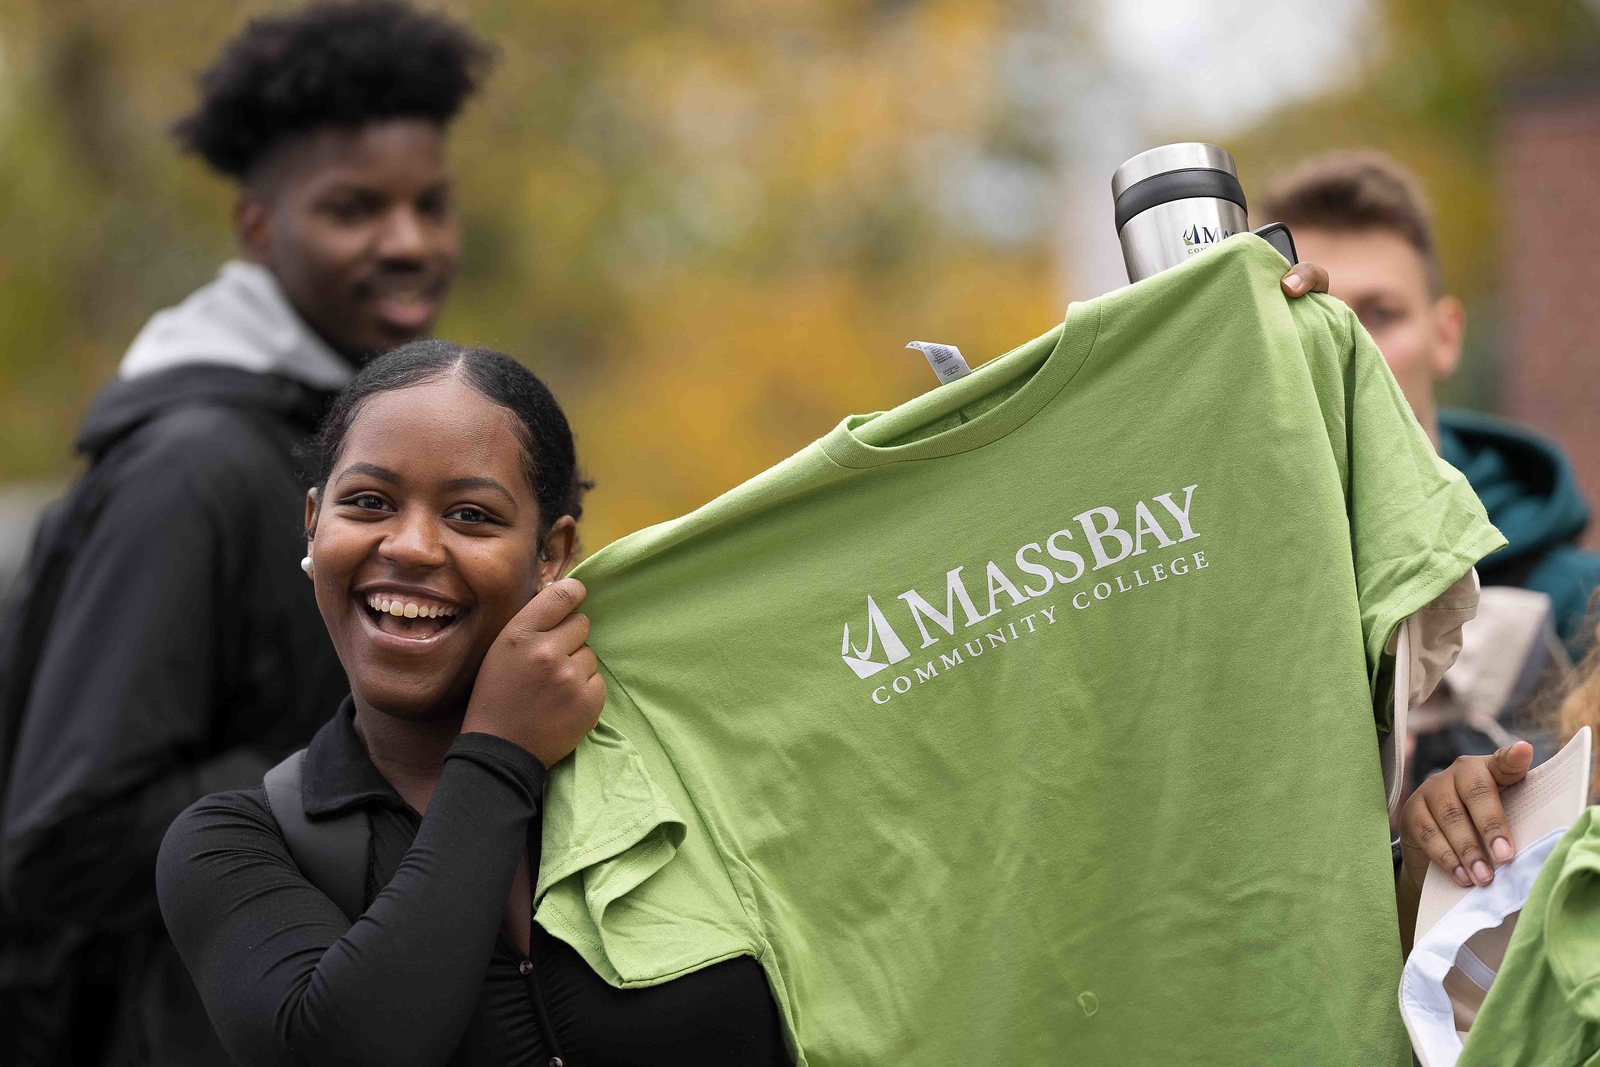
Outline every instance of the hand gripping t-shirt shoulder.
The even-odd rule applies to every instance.
[[[600,726],[551,775],[537,917],[615,985],[650,985],[738,953],[762,961],[797,1052],[810,1064],[1124,1063],[1405,1065],[1410,1059],[1394,996],[1400,965],[1372,689],[1389,632],[1503,542],[1460,475],[1437,459],[1378,353],[1343,304],[1319,296],[1288,302],[1277,286],[1285,262],[1256,238],[1241,237],[1183,267],[1069,310],[1063,326],[889,413],[849,418],[818,443],[690,515],[616,542],[580,568],[609,695]]]

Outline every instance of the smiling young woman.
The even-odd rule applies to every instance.
[[[321,612],[351,683],[351,695],[306,751],[301,795],[308,818],[361,809],[372,827],[364,912],[354,923],[297,868],[262,788],[212,795],[186,810],[165,837],[157,873],[163,915],[226,1046],[243,1066],[300,1063],[511,1065],[786,1064],[774,1005],[759,966],[750,958],[733,959],[650,989],[612,989],[570,948],[532,923],[545,769],[568,754],[597,720],[605,694],[582,614],[583,585],[561,576],[572,561],[583,492],[566,418],[542,382],[506,356],[437,341],[403,346],[367,367],[341,395],[314,442],[315,482],[306,503],[307,563]]]

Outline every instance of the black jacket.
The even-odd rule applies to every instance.
[[[0,881],[12,934],[0,948],[0,970],[79,966],[84,1025],[108,1030],[102,1064],[225,1064],[182,966],[162,933],[154,886],[154,862],[165,830],[185,807],[208,792],[251,786],[283,755],[307,742],[347,688],[301,567],[304,496],[292,450],[312,431],[330,396],[287,378],[221,366],[193,365],[113,382],[93,401],[77,440],[91,464],[112,470],[103,504],[67,576],[20,725],[0,823]]]

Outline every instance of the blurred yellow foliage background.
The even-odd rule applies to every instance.
[[[996,44],[1025,27],[1003,4],[538,2],[445,4],[496,45],[500,58],[483,94],[469,105],[452,137],[466,250],[462,273],[438,334],[511,352],[549,380],[573,417],[584,467],[597,484],[584,525],[588,547],[696,506],[822,434],[846,413],[894,405],[936,383],[909,340],[939,339],[984,359],[1050,328],[1064,309],[1052,256],[1049,196],[1034,196],[1033,215],[999,235],[974,231],[948,203],[951,169],[990,163],[1043,187],[1054,161],[994,74]],[[192,102],[192,77],[251,13],[274,5],[159,0],[136,5],[110,0],[11,1],[0,20],[0,116],[7,146],[0,170],[0,478],[43,478],[68,471],[71,426],[146,316],[206,280],[229,251],[230,186],[175,153],[164,128]]]
[[[582,462],[597,484],[583,528],[588,548],[698,505],[814,439],[848,413],[890,407],[936,384],[910,339],[957,344],[975,364],[1053,327],[1074,292],[1060,211],[1073,136],[1054,106],[1073,80],[1041,81],[1039,71],[1093,70],[1095,3],[875,0],[457,0],[435,5],[465,18],[499,49],[497,69],[458,122],[452,143],[467,253],[439,335],[509,351],[547,378],[573,416]],[[193,103],[193,77],[251,14],[289,4],[172,0],[0,0],[0,479],[57,479],[71,473],[71,429],[145,318],[207,280],[230,251],[230,187],[175,151],[165,127]],[[1448,277],[1492,319],[1494,229],[1491,152],[1495,84],[1520,65],[1552,62],[1593,42],[1593,17],[1581,0],[1389,0],[1373,4],[1362,69],[1323,97],[1279,110],[1255,131],[1171,129],[1165,139],[1218,138],[1237,150],[1247,183],[1288,158],[1329,144],[1376,143],[1419,167],[1439,199]]]

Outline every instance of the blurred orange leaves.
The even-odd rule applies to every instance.
[[[442,4],[496,44],[500,60],[482,95],[467,107],[452,137],[466,254],[440,335],[508,351],[548,379],[573,416],[583,463],[598,484],[583,526],[588,548],[694,507],[801,447],[849,413],[888,407],[936,384],[909,339],[959,344],[976,363],[1050,328],[1065,310],[1054,245],[1052,136],[1029,117],[1003,74],[1007,40],[1035,30],[1028,5],[892,0],[667,3],[638,0],[462,0]],[[0,414],[0,478],[61,476],[70,470],[69,443],[76,419],[147,315],[208,279],[230,250],[228,185],[175,154],[164,127],[192,101],[192,77],[249,15],[289,3],[218,5],[200,0],[0,0],[0,121],[10,149],[0,157]],[[1032,195],[1011,208],[975,179],[997,166]]]

